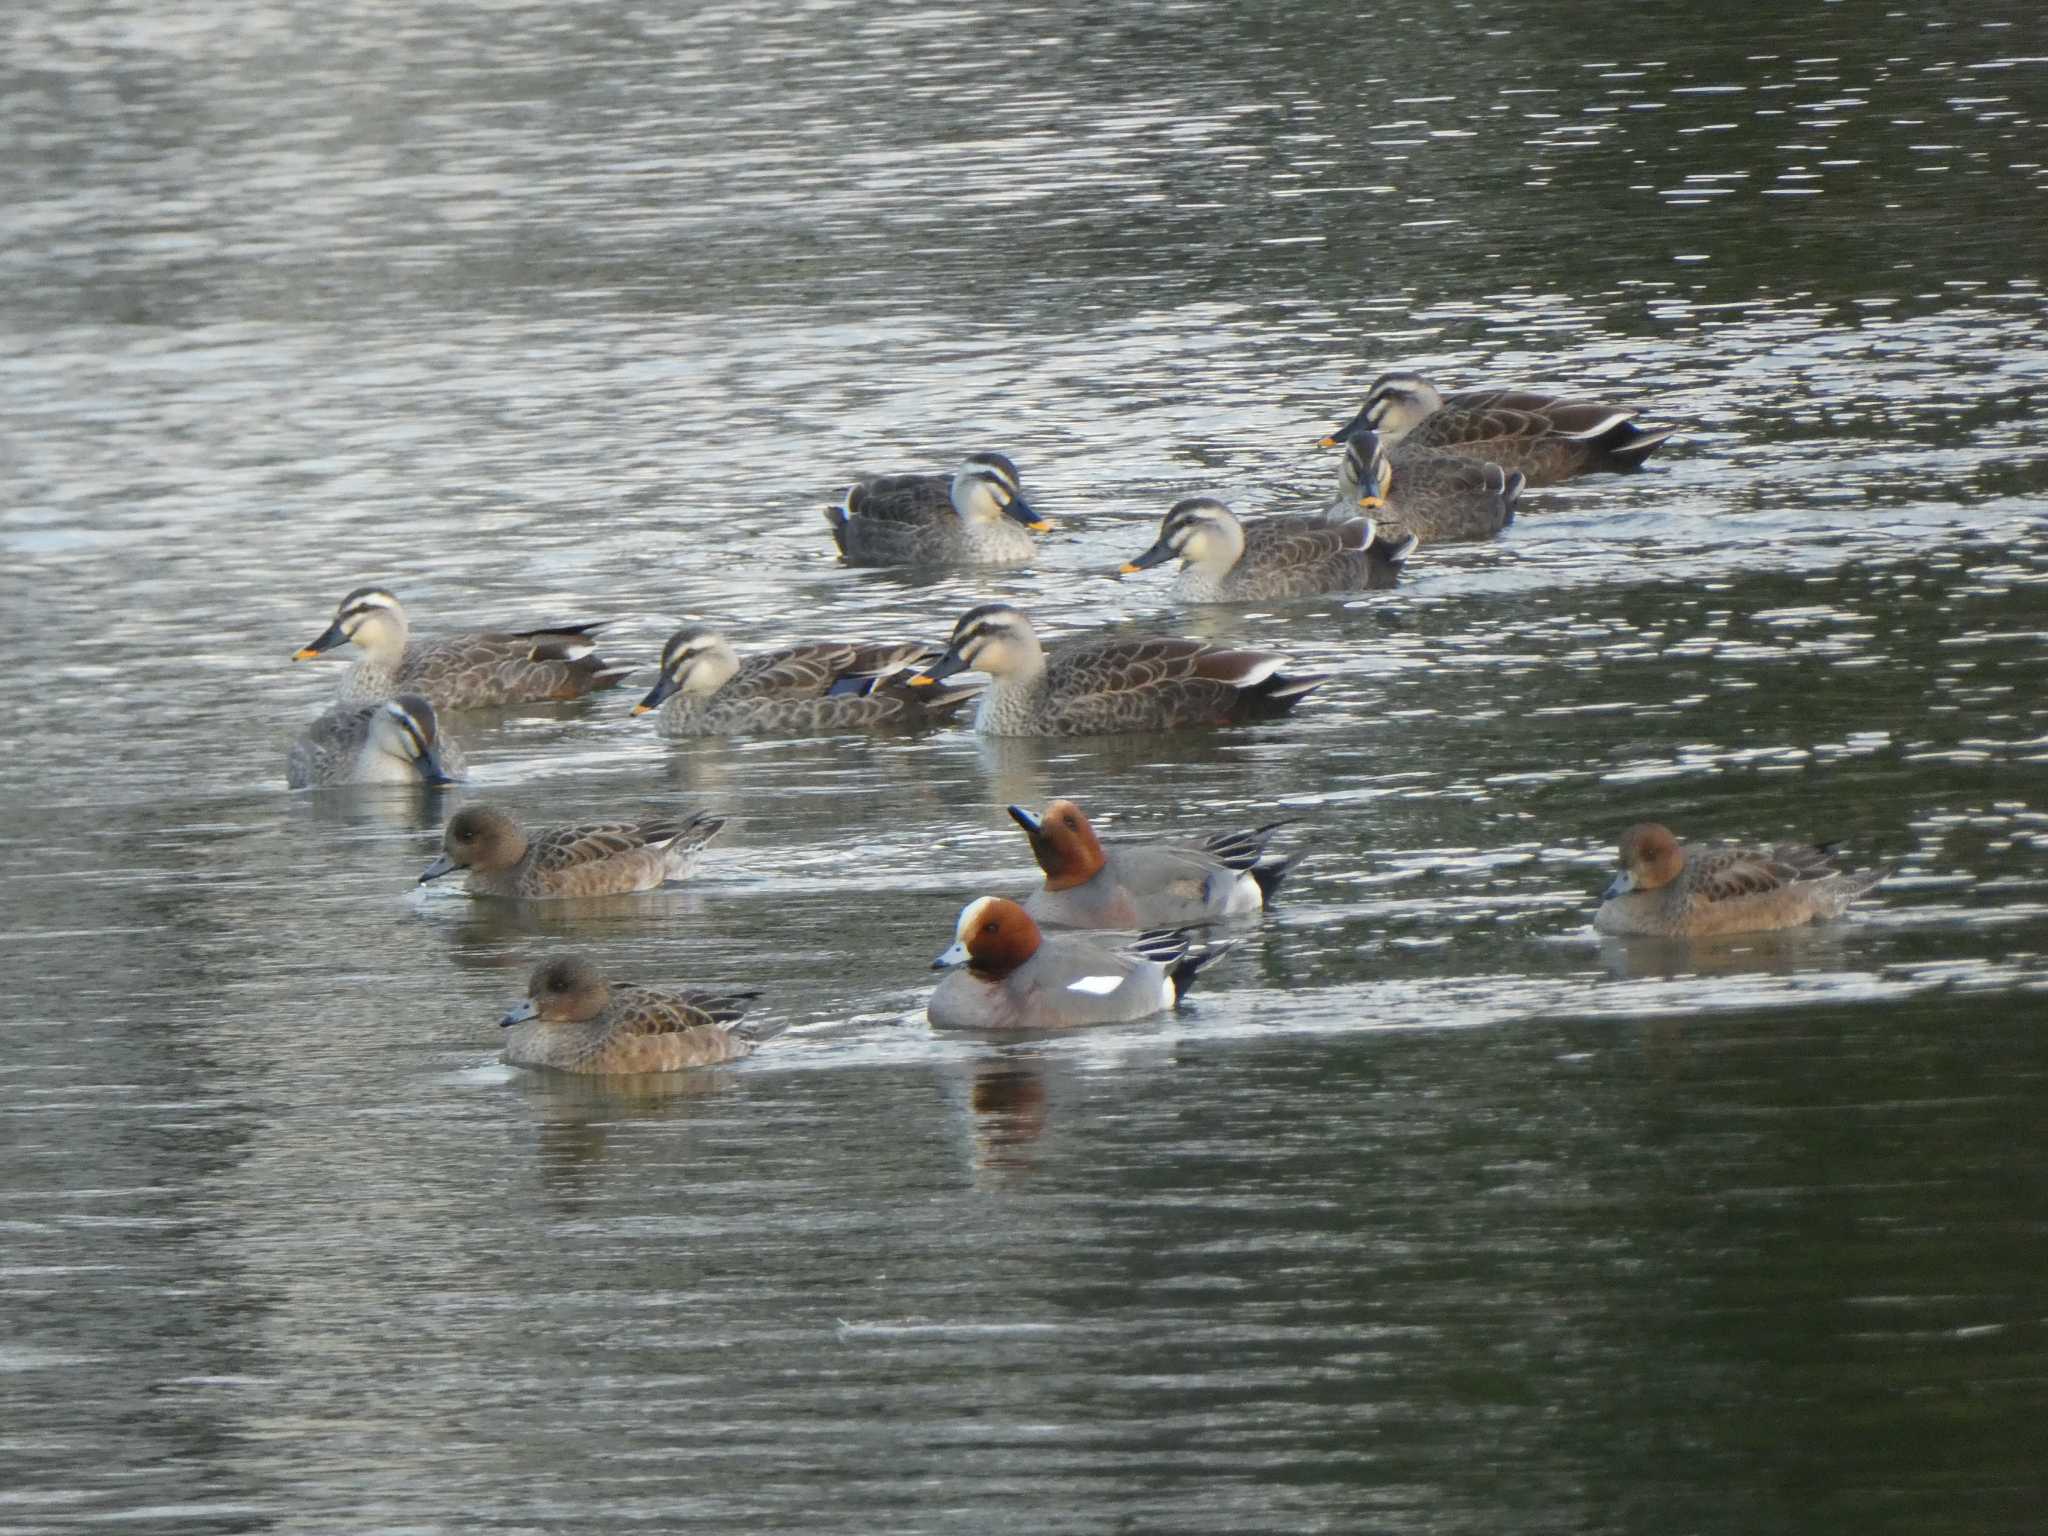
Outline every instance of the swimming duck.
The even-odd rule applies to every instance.
[[[372,704],[337,704],[311,722],[290,747],[287,762],[287,785],[293,789],[350,784],[449,784],[461,776],[464,765],[460,749],[440,735],[434,707],[422,696],[407,694]]]
[[[536,701],[569,700],[618,685],[632,669],[607,665],[596,655],[591,637],[601,624],[562,625],[520,632],[476,631],[423,641],[410,640],[406,613],[393,593],[378,587],[360,587],[343,598],[332,625],[294,655],[296,661],[312,660],[349,642],[365,653],[344,678],[339,696],[342,702],[362,702],[391,697],[403,691],[424,696],[439,709],[467,709]]]
[[[1376,433],[1366,432],[1346,446],[1348,473],[1359,474],[1365,487],[1357,505],[1378,511],[1387,525],[1426,543],[1484,540],[1499,534],[1513,519],[1524,483],[1522,474],[1456,455],[1408,448],[1389,449]]]
[[[596,896],[646,891],[682,878],[694,864],[699,853],[725,825],[724,819],[699,812],[683,818],[654,816],[635,822],[607,822],[525,830],[509,812],[489,805],[469,805],[455,814],[444,829],[443,852],[418,878],[421,885],[465,868],[470,895],[523,899]]]
[[[1129,945],[1113,948],[1083,933],[1045,936],[1022,907],[1004,898],[984,897],[966,905],[957,922],[955,943],[933,961],[933,969],[951,969],[928,1000],[927,1017],[934,1028],[977,1030],[1047,1030],[1141,1019],[1176,1006],[1202,968],[1228,950],[1229,944],[1201,945],[1186,932],[1146,933]]]
[[[1013,804],[1007,812],[1024,829],[1046,880],[1022,905],[1038,923],[1080,928],[1157,929],[1217,921],[1258,911],[1267,904],[1295,860],[1268,854],[1267,845],[1285,821],[1214,836],[1197,846],[1156,843],[1101,843],[1085,813],[1070,800],[1057,800],[1039,816]]]
[[[1637,409],[1498,388],[1442,394],[1430,380],[1413,372],[1393,372],[1376,379],[1357,417],[1321,441],[1324,447],[1333,447],[1371,429],[1388,443],[1454,453],[1520,472],[1530,487],[1547,487],[1585,473],[1634,471],[1675,429],[1645,429],[1632,424]]]
[[[1026,615],[1007,603],[989,603],[970,610],[957,621],[945,654],[908,681],[914,686],[929,686],[962,670],[978,669],[992,678],[977,711],[975,730],[988,735],[1043,736],[1099,734],[1232,724],[1282,715],[1326,678],[1281,674],[1284,658],[1270,653],[1216,648],[1204,641],[1175,637],[1110,637],[1069,640],[1044,651]]]
[[[1001,453],[979,453],[969,456],[951,477],[917,474],[900,474],[865,478],[851,486],[842,503],[824,514],[844,559],[854,565],[958,564],[1025,565],[1035,557],[1037,547],[1029,534],[1050,530],[1025,501],[1016,465]]]
[[[1718,844],[1689,849],[1680,845],[1669,828],[1646,822],[1630,828],[1619,845],[1620,872],[1605,890],[1593,924],[1599,932],[1621,935],[1687,937],[1795,927],[1839,917],[1854,900],[1877,886],[1890,871],[1849,875],[1833,869],[1829,846],[1786,844],[1767,849]]]
[[[588,956],[568,955],[540,964],[530,976],[527,999],[504,1014],[505,1061],[514,1065],[590,1074],[652,1073],[716,1065],[744,1058],[787,1026],[741,1022],[741,1016],[758,992],[675,992],[626,983],[609,983]]]
[[[1378,538],[1372,520],[1355,517],[1339,523],[1314,516],[1279,516],[1241,522],[1223,502],[1207,496],[1180,500],[1165,515],[1157,541],[1120,568],[1127,575],[1179,558],[1183,566],[1173,588],[1173,597],[1186,602],[1260,601],[1395,587],[1413,540],[1394,541]]]
[[[913,728],[939,723],[980,690],[975,685],[912,689],[907,684],[909,666],[936,656],[935,649],[918,643],[812,642],[755,654],[742,661],[725,638],[709,628],[693,627],[677,631],[663,647],[660,679],[631,713],[638,715],[658,710],[656,728],[662,736],[674,738],[747,733],[824,734],[882,728]]]

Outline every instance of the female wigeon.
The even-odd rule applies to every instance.
[[[955,943],[934,961],[934,969],[951,969],[928,1001],[927,1018],[934,1028],[993,1031],[1050,1030],[1141,1019],[1176,1006],[1203,967],[1228,950],[1230,944],[1198,944],[1185,932],[1146,934],[1127,947],[1112,949],[1083,934],[1044,935],[1021,906],[1003,898],[983,897],[967,905],[957,922]]]
[[[610,984],[586,956],[568,955],[540,964],[530,978],[527,998],[504,1015],[505,1060],[510,1064],[589,1074],[666,1072],[732,1062],[752,1054],[757,1045],[781,1032],[782,1024],[741,1024],[741,1015],[757,992],[672,992],[631,984]]]
[[[725,825],[724,819],[699,812],[685,817],[652,816],[633,822],[589,823],[527,830],[507,811],[488,805],[471,805],[452,816],[444,831],[443,852],[418,878],[422,885],[460,869],[468,869],[467,890],[473,895],[520,899],[596,896],[647,891],[685,876],[699,853]]]
[[[1834,870],[1827,846],[1783,844],[1767,850],[1719,844],[1687,850],[1664,825],[1645,822],[1629,829],[1620,842],[1620,872],[1605,890],[1593,925],[1599,932],[1621,935],[1687,937],[1795,927],[1839,917],[1854,899],[1877,886],[1890,871],[1851,875]]]
[[[989,603],[970,610],[957,621],[945,653],[910,682],[924,687],[964,670],[979,670],[992,678],[977,710],[976,731],[1005,737],[1089,735],[1231,724],[1283,715],[1325,678],[1281,674],[1284,658],[1270,653],[1219,648],[1197,639],[1151,636],[1076,639],[1044,651],[1027,615],[1007,603]]]
[[[1409,547],[1377,536],[1373,522],[1352,512],[1347,521],[1333,522],[1319,516],[1279,516],[1240,521],[1226,504],[1209,496],[1178,501],[1165,515],[1157,541],[1121,567],[1122,574],[1132,574],[1177,559],[1183,564],[1172,593],[1180,601],[1212,603],[1263,601],[1395,587]]]
[[[1294,861],[1267,853],[1267,844],[1285,821],[1215,836],[1196,846],[1155,843],[1103,845],[1084,812],[1070,800],[1058,800],[1037,816],[1017,805],[1007,811],[1025,831],[1046,880],[1022,905],[1037,922],[1077,928],[1152,929],[1211,922],[1258,911],[1268,902]]]

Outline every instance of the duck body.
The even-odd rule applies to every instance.
[[[972,609],[957,622],[946,653],[911,681],[925,685],[972,667],[992,678],[977,710],[975,729],[984,735],[1051,736],[1111,734],[1245,723],[1282,716],[1325,678],[1281,674],[1284,658],[1270,653],[1217,648],[1204,641],[1177,637],[1120,637],[1074,640],[1043,650],[1026,616],[1010,605],[997,603]]]
[[[1044,935],[1023,908],[1002,898],[984,897],[962,909],[954,944],[933,963],[949,970],[928,1000],[927,1019],[935,1029],[997,1032],[1050,1031],[1143,1019],[1175,1007],[1201,969],[1231,946],[1200,944],[1186,932],[1147,934],[1119,948],[1082,933]]]
[[[655,712],[657,733],[672,739],[745,734],[819,735],[876,730],[921,729],[944,722],[979,691],[978,687],[913,688],[907,685],[912,666],[935,655],[934,649],[918,643],[831,641],[812,642],[740,657],[717,632],[699,627],[678,631],[664,646],[661,678],[633,713]]]
[[[1178,558],[1183,566],[1172,591],[1177,600],[1193,603],[1255,602],[1394,588],[1412,544],[1379,537],[1373,521],[1355,515],[1342,519],[1309,515],[1279,516],[1240,521],[1222,501],[1200,496],[1179,502],[1166,514],[1156,543],[1122,567],[1126,575]]]
[[[1589,473],[1634,472],[1672,434],[1672,428],[1647,428],[1635,425],[1636,408],[1510,389],[1485,389],[1444,393],[1423,375],[1397,371],[1376,379],[1358,416],[1323,441],[1329,447],[1365,430],[1376,430],[1388,443],[1470,457],[1522,474],[1528,487],[1546,487]]]
[[[1216,922],[1259,912],[1271,899],[1294,860],[1269,854],[1266,847],[1284,822],[1214,836],[1199,844],[1101,842],[1084,813],[1070,801],[1055,801],[1040,816],[1014,805],[1008,812],[1026,832],[1046,881],[1022,903],[1025,912],[1041,925],[1090,929],[1147,930]]]
[[[509,813],[491,806],[473,805],[455,814],[444,831],[444,853],[418,878],[422,884],[461,869],[467,871],[467,891],[474,896],[521,900],[599,896],[649,891],[687,876],[702,850],[725,825],[724,819],[703,813],[525,829]]]
[[[430,640],[412,640],[404,609],[388,590],[365,586],[345,596],[330,627],[295,654],[294,660],[310,660],[351,642],[364,653],[342,680],[339,697],[345,703],[374,701],[406,693],[421,695],[442,711],[575,699],[619,685],[631,669],[607,665],[595,652],[596,623],[553,626],[525,631],[476,631]]]
[[[972,454],[953,475],[895,474],[863,478],[851,487],[841,503],[824,514],[843,558],[852,565],[891,566],[927,564],[1009,566],[1029,564],[1037,553],[1032,533],[1048,529],[1024,498],[1016,465],[1001,453]]]
[[[1797,927],[1840,917],[1854,900],[1878,886],[1889,871],[1853,874],[1837,871],[1827,846],[1783,843],[1767,849],[1724,844],[1685,848],[1666,827],[1649,822],[1630,829],[1621,842],[1621,870],[1604,894],[1593,924],[1598,932],[1624,936],[1699,937]]]
[[[337,704],[314,719],[292,743],[287,755],[287,785],[293,789],[362,784],[446,785],[462,776],[465,765],[461,749],[441,735],[433,706],[419,695],[404,695],[375,703]]]
[[[606,981],[587,958],[571,956],[543,963],[532,975],[527,999],[504,1015],[504,1059],[511,1065],[585,1074],[631,1074],[669,1072],[719,1065],[744,1059],[781,1027],[743,1021],[742,1015],[757,993],[679,991]]]

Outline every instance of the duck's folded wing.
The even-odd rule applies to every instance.
[[[845,505],[850,516],[889,523],[912,525],[942,522],[954,515],[950,481],[942,476],[915,474],[896,474],[866,478],[850,489]]]
[[[1473,391],[1447,398],[1445,408],[1432,423],[1432,436],[1447,444],[1454,440],[1444,434],[1455,431],[1456,440],[1473,442],[1502,437],[1533,438],[1548,436],[1595,438],[1636,416],[1636,408],[1512,390]]]
[[[1825,851],[1811,846],[1788,845],[1770,850],[1735,847],[1715,847],[1687,851],[1686,876],[1695,891],[1707,901],[1722,901],[1777,891],[1802,880],[1820,878],[1833,872]]]
[[[1265,569],[1317,568],[1331,564],[1346,555],[1362,554],[1369,542],[1373,525],[1360,517],[1339,524],[1315,517],[1288,516],[1259,519],[1245,525],[1246,561]]]
[[[634,822],[602,822],[544,829],[529,835],[529,854],[536,869],[554,871],[581,867],[667,840],[682,830],[685,823],[680,819],[668,818]]]
[[[834,694],[868,692],[875,679],[934,654],[932,647],[916,642],[866,644],[855,642],[826,641],[808,643],[754,657],[745,662],[735,680],[750,693],[798,698],[816,698]]]
[[[633,1035],[656,1035],[727,1026],[739,1020],[760,994],[754,991],[672,992],[627,984],[612,987],[618,1033]]]

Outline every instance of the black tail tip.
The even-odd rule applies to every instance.
[[[1193,986],[1200,972],[1234,948],[1236,940],[1192,949],[1170,970],[1169,976],[1174,989],[1174,999],[1177,1006]]]

